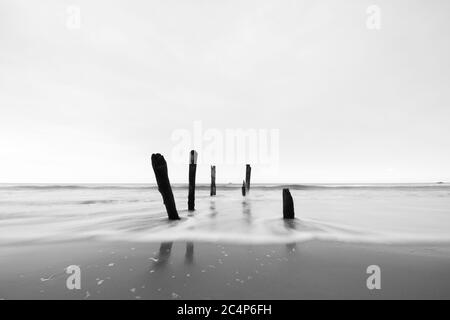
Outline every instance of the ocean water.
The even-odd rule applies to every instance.
[[[209,187],[205,185],[196,186],[196,211],[187,212],[187,187],[179,185],[173,186],[177,206],[181,221],[168,221],[161,196],[154,185],[13,185],[1,184],[0,189],[0,245],[24,243],[60,242],[83,239],[136,241],[140,242],[181,240],[198,241],[215,241],[227,243],[287,243],[307,241],[314,239],[351,242],[396,243],[427,242],[450,242],[450,184],[395,184],[373,185],[289,185],[295,206],[296,220],[282,221],[282,191],[283,185],[253,185],[249,196],[243,198],[239,185],[218,185],[216,197],[209,197]]]

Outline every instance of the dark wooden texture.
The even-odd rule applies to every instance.
[[[249,193],[250,189],[251,172],[251,167],[248,163],[246,166],[246,178],[245,182],[246,188],[246,192]]]
[[[289,189],[285,188],[284,190],[283,188],[283,218],[286,219],[294,219],[295,217],[293,200],[291,195]]]
[[[177,220],[179,219],[172,190],[168,176],[168,171],[167,164],[164,158],[161,154],[153,154],[151,158],[152,162],[152,166],[154,171],[158,187],[158,189],[162,196],[164,204],[166,208],[167,213],[170,220]]]
[[[189,183],[188,204],[188,210],[191,211],[195,210],[195,187],[196,179],[197,157],[197,153],[195,150],[191,150],[190,154],[189,173]]]
[[[215,196],[216,194],[216,182],[215,184],[216,176],[216,168],[215,166],[211,166],[211,181],[210,196]]]

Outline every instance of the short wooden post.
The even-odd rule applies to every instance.
[[[250,164],[247,164],[246,167],[246,178],[245,182],[246,188],[246,192],[249,193],[250,189],[251,170],[251,168]]]
[[[246,196],[246,186],[245,181],[243,181],[242,188],[242,196]]]
[[[151,161],[152,159],[152,165],[155,175],[158,187],[158,189],[162,196],[164,204],[165,205],[169,220],[176,220],[180,219],[178,215],[173,194],[168,175],[167,163],[162,155],[158,153],[159,154],[152,154]]]
[[[284,190],[283,188],[283,218],[286,219],[294,219],[295,217],[293,200],[291,195],[289,189],[285,188]]]
[[[196,177],[197,157],[198,153],[194,150],[191,150],[190,154],[189,173],[189,183],[188,204],[188,210],[191,211],[195,210],[195,183]]]
[[[216,176],[216,168],[215,166],[211,166],[211,181],[210,196],[215,196],[216,194],[216,186],[215,182]]]

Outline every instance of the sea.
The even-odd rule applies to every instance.
[[[292,243],[313,240],[372,243],[435,243],[450,242],[450,184],[422,184],[256,184],[252,186],[248,195],[243,198],[240,185],[226,184],[217,186],[217,196],[211,197],[208,185],[197,185],[195,211],[187,211],[188,189],[186,185],[172,185],[180,220],[169,221],[158,189],[155,185],[130,184],[0,184],[0,245],[17,244],[44,243],[91,239],[105,241],[154,242],[163,241],[197,241],[231,243],[262,244]],[[293,197],[296,220],[282,220],[282,188],[289,188]]]

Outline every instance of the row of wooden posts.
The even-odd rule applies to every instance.
[[[157,153],[158,154],[152,154],[151,160],[157,183],[160,192],[168,215],[169,220],[176,220],[180,219],[177,211],[171,186],[168,175],[168,170],[166,161],[161,154]],[[189,181],[188,204],[188,211],[195,211],[195,188],[196,180],[197,158],[198,154],[195,150],[191,150],[190,154],[189,169]],[[282,191],[283,203],[283,219],[295,219],[293,200],[288,188],[284,188]],[[242,195],[245,196],[250,192],[251,167],[248,163],[246,166],[246,175],[242,187]],[[216,185],[215,181],[216,175],[216,167],[211,165],[211,179],[210,196],[216,196]]]

